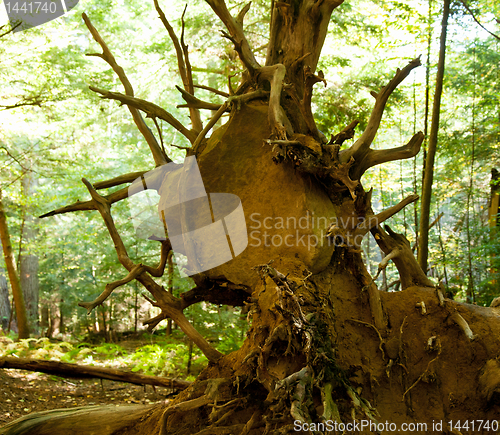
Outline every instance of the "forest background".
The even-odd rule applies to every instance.
[[[184,101],[173,85],[180,85],[174,49],[150,1],[83,1],[66,16],[28,31],[5,34],[0,40],[0,189],[25,299],[31,335],[78,343],[118,341],[125,332],[143,333],[142,321],[158,313],[142,296],[136,282],[122,287],[90,315],[77,302],[95,299],[107,283],[121,278],[120,267],[101,218],[96,212],[73,213],[42,219],[37,216],[78,200],[87,200],[88,193],[80,178],[98,181],[145,168],[148,148],[125,108],[112,101],[102,100],[88,88],[89,83],[114,90],[118,81],[106,65],[86,56],[94,47],[80,14],[86,11],[137,88],[137,96],[169,108]],[[498,191],[498,184],[492,183],[492,169],[500,167],[500,39],[500,5],[493,0],[469,1],[452,1],[446,49],[446,66],[432,199],[428,275],[457,300],[488,306],[499,293],[500,244],[496,232],[497,216],[491,214],[492,191]],[[360,120],[359,132],[365,128],[374,100],[369,91],[380,88],[400,65],[421,54],[423,64],[393,93],[373,148],[382,149],[402,145],[405,139],[419,130],[428,131],[438,57],[442,4],[433,0],[421,1],[352,0],[344,3],[333,17],[319,69],[323,70],[327,84],[316,88],[315,118],[321,131],[340,131],[354,119]],[[189,0],[185,15],[185,38],[189,43],[195,82],[224,90],[230,75],[237,74],[233,45],[214,30],[221,26],[203,0]],[[165,321],[139,352],[134,368],[154,374],[178,374],[192,371],[193,357],[201,368],[206,360],[198,350],[174,331]],[[374,188],[374,212],[385,209],[412,193],[421,193],[425,148],[415,158],[377,166],[365,174],[365,187]],[[240,346],[247,328],[245,310],[202,303],[189,308],[188,319],[223,354]],[[128,250],[139,262],[154,263],[157,255],[153,242],[137,238],[126,202],[114,205],[114,216]],[[244,28],[258,55],[265,56],[264,40],[268,30],[269,17],[263,0],[254,1]],[[16,322],[3,257],[0,261],[0,318],[3,331],[15,338]],[[419,202],[393,217],[390,226],[416,246],[420,210]],[[148,120],[151,130],[159,129],[168,154],[177,162],[183,162],[185,139],[160,121],[158,125]],[[371,238],[365,235],[362,252],[373,277],[383,256]],[[175,268],[160,281],[176,295],[194,287],[190,279],[180,277]],[[390,291],[399,290],[397,269],[391,264],[378,276],[377,285]],[[163,6],[176,30],[180,30],[185,2],[170,0]],[[65,359],[90,362],[86,346],[78,345]],[[171,109],[177,120],[188,121],[186,109]],[[7,15],[1,10],[1,34],[8,31]],[[206,101],[219,102],[218,96],[200,91]],[[44,351],[37,356],[50,358],[58,355]],[[239,10],[243,4],[232,0],[230,7]],[[12,347],[8,352],[21,354],[22,350]]]

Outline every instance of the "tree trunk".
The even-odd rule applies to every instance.
[[[313,85],[323,79],[315,70],[330,14],[339,2],[304,0],[273,2],[271,37],[266,65],[259,65],[243,32],[243,21],[248,5],[234,18],[223,0],[206,0],[224,24],[245,69],[239,89],[219,108],[202,130],[186,128],[162,108],[134,97],[133,88],[121,67],[86,15],[85,21],[105,60],[123,82],[125,94],[93,88],[97,93],[127,105],[151,149],[156,165],[170,161],[151,134],[146,131],[139,110],[167,121],[192,143],[186,155],[195,156],[203,184],[212,204],[208,211],[177,209],[182,218],[201,219],[197,222],[166,220],[173,201],[202,196],[191,183],[181,183],[197,169],[174,164],[140,178],[139,186],[157,189],[160,195],[159,213],[171,239],[182,233],[188,271],[203,265],[222,252],[230,252],[229,261],[194,275],[196,287],[176,298],[153,279],[163,275],[173,240],[161,240],[159,265],[134,264],[113,221],[110,205],[127,195],[101,196],[97,191],[102,184],[84,180],[92,199],[53,211],[46,216],[78,210],[98,210],[106,225],[121,263],[128,273],[123,279],[108,284],[96,301],[79,303],[90,311],[101,304],[117,287],[136,279],[152,294],[151,303],[161,309],[161,314],[144,322],[151,328],[171,317],[210,361],[196,381],[172,402],[141,410],[118,430],[103,428],[99,433],[182,435],[235,434],[247,435],[334,432],[365,433],[400,432],[404,424],[424,424],[416,432],[448,432],[448,420],[495,420],[499,414],[500,366],[498,362],[500,326],[497,309],[473,306],[446,300],[418,266],[407,239],[381,224],[417,198],[415,194],[375,215],[371,206],[371,191],[364,191],[360,179],[369,167],[392,160],[415,157],[424,135],[417,132],[407,145],[388,150],[370,149],[390,94],[419,63],[418,58],[396,72],[387,85],[373,94],[376,101],[367,127],[350,148],[339,150],[343,142],[354,135],[355,121],[328,141],[315,128],[310,105]],[[250,326],[243,347],[228,355],[221,355],[187,320],[182,310],[201,301],[247,307]],[[384,253],[378,273],[393,259],[401,278],[402,292],[380,292],[362,262],[361,241],[370,232]],[[87,428],[86,419],[107,421],[112,415],[90,410],[83,416],[79,410],[55,421],[47,421],[46,415],[34,416],[28,431],[23,420],[9,425],[2,435],[36,433],[66,434],[69,427]],[[177,38],[156,0],[155,5],[176,49],[186,102],[194,109],[215,107],[193,97],[187,50]],[[222,212],[216,208],[216,192],[230,193],[240,198],[248,234],[237,232],[233,214],[240,206],[233,204]],[[193,242],[188,236],[192,228],[205,228],[222,221],[221,237],[203,236]],[[226,111],[230,119],[206,138],[208,132]],[[432,425],[439,421],[444,427],[437,429]],[[122,176],[119,181],[136,179]]]
[[[429,234],[430,210],[434,169],[434,164],[438,139],[441,100],[445,67],[446,41],[448,20],[450,9],[450,0],[444,0],[443,11],[442,26],[440,40],[440,47],[435,91],[433,103],[432,117],[425,166],[424,178],[422,188],[421,208],[418,250],[418,262],[424,273],[427,273],[428,261],[428,248]]]
[[[13,253],[6,217],[2,200],[2,193],[0,189],[0,236],[3,248],[4,257],[13,294],[16,312],[18,331],[18,335],[20,339],[29,338],[29,330],[23,294],[21,288]]]
[[[499,217],[500,209],[500,174],[496,168],[492,168],[491,173],[491,192],[488,213],[488,219],[490,230],[490,239],[492,244],[498,240],[498,228],[500,221]],[[497,273],[497,271],[494,265],[496,258],[493,253],[490,261],[491,267],[490,271],[492,274]]]
[[[23,291],[24,299],[27,313],[28,321],[33,333],[38,333],[39,323],[39,281],[38,274],[39,264],[38,257],[34,252],[34,244],[37,231],[36,227],[37,223],[37,219],[33,216],[33,212],[32,208],[29,204],[38,184],[37,180],[32,172],[28,172],[22,180],[23,192],[27,203],[24,207],[24,224],[22,230],[20,256],[20,284]]]
[[[7,281],[4,275],[3,276],[4,270],[0,268],[0,328],[7,332],[9,325],[9,320],[11,316],[11,308],[9,298],[9,294],[8,290]]]

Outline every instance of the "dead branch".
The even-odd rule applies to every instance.
[[[80,211],[97,210],[94,201],[90,200],[91,201],[78,201],[70,205],[66,206],[60,208],[47,213],[40,216],[40,218],[44,218],[76,211]],[[121,201],[129,196],[128,188],[124,188],[104,197],[110,204]]]
[[[182,32],[181,43],[167,19],[163,11],[159,5],[158,0],[154,0],[155,8],[174,45],[177,57],[177,62],[180,75],[183,82],[184,89],[190,94],[194,95],[194,86],[192,76],[192,71],[189,59],[187,46],[185,45],[183,40],[184,28],[184,16],[187,6],[187,4],[182,16]],[[199,111],[196,107],[190,107],[190,116],[194,135],[197,135],[203,128]]]
[[[47,97],[44,98],[42,93],[34,96],[28,96],[24,97],[16,103],[8,105],[0,105],[1,110],[8,110],[28,106],[34,106],[41,107],[44,102],[48,101]],[[1,39],[1,34],[0,37]]]
[[[161,246],[160,261],[157,267],[154,268],[150,266],[143,265],[145,271],[154,277],[159,277],[163,276],[165,268],[168,258],[172,251],[172,247],[169,239],[161,242]]]
[[[413,69],[420,65],[420,58],[415,58],[406,67],[401,70],[398,68],[396,73],[389,83],[378,92],[375,97],[375,104],[366,128],[360,137],[349,149],[341,151],[339,155],[341,162],[348,162],[353,156],[357,165],[361,165],[366,156],[379,128],[383,113],[388,99],[397,86],[406,78]]]
[[[20,21],[16,23],[12,26],[5,32],[4,33],[0,33],[0,38],[1,38],[12,32],[23,23],[22,22],[20,19]],[[4,27],[6,27],[6,25],[2,25],[1,27],[0,25],[0,31],[3,30]]]
[[[242,63],[249,72],[251,77],[255,77],[256,70],[261,67],[255,58],[253,52],[243,31],[243,17],[248,9],[248,5],[245,6],[238,16],[238,19],[233,18],[228,10],[224,0],[206,0],[213,10],[219,17],[229,32],[229,34],[223,32],[223,35],[232,41]]]
[[[13,357],[0,357],[0,368],[9,369],[17,369],[40,372],[64,377],[77,378],[97,378],[129,383],[140,385],[152,385],[179,390],[183,390],[190,386],[192,382],[181,380],[154,376],[150,376],[116,369],[67,363],[56,361],[52,361]]]
[[[352,122],[340,132],[338,134],[334,135],[332,134],[329,142],[328,145],[336,144],[338,145],[342,145],[345,140],[351,139],[354,137],[355,129],[359,122],[360,121],[356,120]]]
[[[88,201],[78,201],[74,203],[49,212],[40,216],[40,218],[44,218],[76,211],[80,211],[97,210],[94,200]],[[142,185],[138,185],[135,187],[126,187],[103,197],[111,205],[137,193],[141,192],[143,189]],[[107,187],[111,187],[110,184],[114,184],[115,181],[130,180],[133,174],[127,174],[118,178],[94,184],[94,189],[101,189]],[[164,172],[159,171],[153,173],[148,179],[148,188],[159,185]],[[169,166],[173,171],[176,167],[172,162]]]
[[[121,175],[112,179],[100,182],[93,183],[94,188],[97,190],[108,188],[123,184],[132,182],[139,177],[140,177],[149,171],[139,171]]]
[[[213,362],[217,360],[223,355],[212,347],[205,339],[192,325],[187,319],[182,311],[182,301],[171,294],[153,280],[151,276],[146,273],[139,273],[135,278],[152,294],[156,301],[155,305],[161,308],[163,318],[155,323],[155,325],[164,318],[169,317],[177,323],[182,331],[196,344],[209,360]],[[110,210],[110,203],[105,198],[98,194],[91,184],[85,178],[83,181],[90,193],[94,202],[96,208],[100,213],[103,219],[114,244],[120,262],[129,272],[133,271],[136,266],[143,267],[142,265],[135,265],[129,257],[124,244],[115,226]]]
[[[309,65],[304,66],[305,85],[304,90],[304,95],[300,107],[305,121],[310,133],[317,139],[320,140],[320,136],[314,118],[312,111],[311,105],[312,101],[313,89],[314,84],[319,82],[323,82],[326,88],[326,81],[324,78],[323,72],[319,71],[317,75],[313,74]]]
[[[90,54],[101,58],[108,63],[116,74],[123,85],[127,96],[133,97],[134,93],[133,88],[122,67],[118,65],[113,55],[102,38],[99,33],[93,25],[87,15],[83,12],[82,17],[87,27],[95,40],[100,46],[102,50],[102,53]],[[128,106],[137,127],[145,139],[149,146],[155,162],[157,166],[165,164],[171,161],[169,158],[164,155],[156,139],[137,109],[131,106]]]
[[[183,98],[187,104],[178,105],[177,108],[183,108],[187,107],[189,108],[194,107],[199,109],[216,110],[220,108],[222,104],[218,104],[214,103],[206,102],[197,98],[193,95],[178,86],[176,86],[177,89],[181,94]]]
[[[283,83],[286,73],[286,69],[281,63],[276,65],[263,67],[259,69],[258,75],[259,81],[265,80],[271,84],[271,91],[269,101],[268,115],[272,131],[272,138],[278,140],[287,138],[286,134],[293,135],[293,130],[280,104],[281,96],[281,92],[283,87]]]
[[[212,117],[209,122],[198,135],[192,146],[193,152],[197,153],[200,146],[204,140],[208,132],[217,122],[224,113],[229,105],[227,102],[222,105]]]
[[[78,305],[86,309],[87,309],[87,314],[90,314],[94,308],[100,305],[110,296],[114,289],[118,287],[126,284],[138,277],[144,270],[143,264],[138,264],[133,267],[127,276],[120,280],[115,281],[111,283],[106,284],[105,289],[94,301],[90,302],[79,302]]]
[[[219,90],[208,86],[202,85],[194,85],[194,88],[197,88],[205,90],[227,98],[231,95],[230,94]]]
[[[179,121],[175,118],[167,111],[161,107],[155,104],[145,100],[131,96],[125,95],[121,93],[104,90],[93,86],[88,87],[93,91],[102,95],[102,97],[100,98],[117,100],[131,108],[137,109],[146,113],[148,117],[156,117],[164,120],[186,137],[192,144],[196,137],[195,132],[189,130]]]
[[[408,241],[403,235],[395,233],[388,225],[384,225],[386,231],[377,225],[370,230],[380,248],[386,256],[382,262],[392,260],[396,266],[400,275],[401,285],[403,290],[411,286],[434,287],[434,283],[427,277],[419,266],[414,256]],[[381,263],[379,270],[385,266]]]
[[[408,196],[397,204],[384,210],[376,215],[372,215],[365,219],[357,226],[356,231],[357,234],[366,234],[366,233],[397,213],[409,204],[418,200],[419,196],[414,194]]]
[[[371,167],[390,161],[405,159],[411,158],[418,154],[422,143],[424,139],[424,134],[421,132],[417,132],[406,145],[399,147],[390,149],[376,150],[369,149],[361,163],[353,168],[352,175],[353,178],[358,179]]]

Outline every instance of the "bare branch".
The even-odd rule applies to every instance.
[[[13,104],[9,105],[0,105],[0,108],[2,108],[2,110],[7,110],[28,106],[34,106],[41,107],[41,106],[44,102],[48,101],[48,97],[47,99],[42,98],[42,94],[39,94],[39,95],[23,97],[21,100]]]
[[[421,132],[417,132],[406,145],[399,147],[390,149],[378,150],[368,149],[365,155],[359,164],[355,165],[351,173],[352,178],[356,179],[360,179],[364,172],[371,167],[390,161],[412,158],[419,153],[425,135]]]
[[[129,257],[120,235],[115,226],[110,210],[110,203],[105,198],[98,194],[91,184],[86,179],[82,179],[90,193],[97,209],[100,213],[103,219],[114,244],[120,263],[130,272],[135,275],[135,278],[152,294],[156,301],[155,305],[161,308],[163,316],[172,318],[189,338],[199,347],[209,360],[213,362],[220,358],[222,355],[210,345],[198,331],[194,328],[186,318],[182,311],[182,301],[171,294],[153,280],[144,270],[144,265],[135,265]],[[166,245],[162,245],[163,250],[160,265],[156,270],[158,271],[164,268]],[[136,273],[139,270],[144,273]]]
[[[189,93],[194,95],[194,89],[191,66],[189,61],[188,52],[188,48],[184,43],[183,39],[184,31],[184,16],[187,6],[187,4],[182,16],[182,32],[181,43],[167,19],[163,11],[159,5],[158,0],[154,0],[155,8],[174,45],[177,57],[178,68],[183,84],[185,90]],[[203,127],[200,116],[199,110],[193,107],[190,107],[190,114],[193,130],[195,134],[199,134]]]
[[[193,151],[196,153],[198,152],[198,149],[204,140],[208,132],[217,122],[224,113],[229,105],[229,103],[224,103],[212,117],[209,122],[199,134],[192,146]]]
[[[384,210],[378,214],[369,216],[356,226],[355,235],[364,235],[373,228],[377,227],[383,222],[397,213],[409,204],[418,200],[419,196],[415,194],[413,194],[404,199],[397,204]]]
[[[280,104],[281,96],[281,92],[283,87],[283,83],[286,73],[286,69],[281,63],[276,65],[263,67],[259,69],[258,74],[259,81],[266,80],[271,84],[271,90],[269,102],[268,116],[272,131],[272,138],[274,139],[283,140],[287,138],[286,134],[293,134],[293,130],[290,123],[287,118],[285,113]]]
[[[163,276],[168,257],[172,249],[172,247],[169,239],[161,242],[161,252],[160,261],[158,266],[154,268],[150,266],[143,265],[144,270],[154,277],[159,277]]]
[[[86,309],[87,309],[87,314],[90,314],[94,308],[102,304],[111,294],[116,287],[122,286],[128,283],[136,278],[144,271],[144,267],[141,263],[133,267],[127,276],[120,280],[115,281],[111,283],[106,284],[105,289],[94,301],[90,302],[79,302],[78,305]]]
[[[18,27],[22,24],[22,21],[20,21],[15,24],[15,25],[10,27],[6,32],[0,34],[0,38],[4,37],[5,36],[10,33],[11,33]],[[1,30],[7,25],[2,25],[1,27],[0,25],[0,30]]]
[[[98,190],[108,188],[127,183],[131,183],[136,179],[144,174],[149,171],[139,171],[121,175],[117,177],[105,181],[99,182],[93,184],[94,188]]]
[[[495,38],[500,41],[500,36],[497,35],[485,28],[477,18],[473,12],[467,4],[465,0],[460,0],[460,1],[465,8],[469,13],[477,24],[484,30],[488,33]]]
[[[401,285],[403,290],[411,286],[434,287],[434,283],[426,276],[418,264],[414,256],[409,242],[403,235],[395,233],[388,225],[385,225],[385,231],[377,225],[370,230],[380,248],[386,256],[379,265],[379,271],[386,267],[388,261],[392,259],[398,270],[400,277]]]
[[[194,88],[197,88],[209,91],[216,94],[227,98],[228,96],[229,98],[230,94],[219,90],[208,86],[200,85],[194,85]]]
[[[379,128],[383,113],[388,99],[397,86],[406,78],[413,69],[420,65],[420,58],[415,58],[406,67],[401,70],[398,68],[396,73],[389,83],[376,94],[376,101],[366,128],[361,136],[349,149],[341,151],[339,155],[341,162],[349,161],[353,156],[357,165],[361,164],[373,141]]]
[[[109,91],[90,86],[89,88],[93,91],[102,95],[102,98],[117,100],[131,108],[139,109],[148,114],[148,117],[156,117],[164,120],[186,137],[191,143],[195,140],[196,136],[195,132],[189,130],[179,121],[163,108],[155,104],[142,99],[116,92]],[[162,149],[158,148],[163,155]]]
[[[66,206],[60,208],[40,216],[40,218],[44,218],[60,214],[63,214],[75,211],[80,211],[97,210],[94,200],[89,201],[77,201],[76,203]],[[137,193],[141,192],[143,189],[139,183],[137,186],[131,186],[120,189],[108,195],[102,197],[111,205]],[[159,188],[164,172],[158,171],[152,174],[148,179],[148,188]],[[95,189],[101,189],[107,187],[112,187],[108,185],[114,181],[112,180],[119,180],[121,177],[130,179],[133,174],[126,174],[126,175],[107,181],[97,183],[94,186]],[[182,165],[178,165],[171,163],[166,167],[171,169],[169,170],[174,170]],[[133,181],[141,175],[138,176],[130,181]]]
[[[203,101],[197,98],[193,95],[176,85],[177,90],[181,93],[183,98],[187,104],[180,105],[176,106],[179,108],[188,107],[195,107],[201,109],[214,110],[218,110],[221,106],[221,104],[217,104]]]
[[[252,78],[255,74],[256,70],[261,67],[255,58],[251,48],[244,34],[242,23],[232,17],[228,10],[224,0],[206,0],[216,14],[217,14],[224,24],[229,32],[229,35],[225,34],[234,44],[237,52],[243,64],[248,70]],[[240,13],[239,17],[243,18],[244,14]],[[243,8],[242,12],[249,6],[247,5]]]
[[[91,22],[87,15],[83,12],[82,16],[86,25],[91,33],[94,39],[101,47],[103,51],[102,54],[94,54],[106,61],[117,75],[124,87],[126,95],[133,97],[134,93],[133,88],[122,67],[118,65],[115,58],[98,32]],[[157,166],[165,164],[172,160],[166,160],[164,155],[156,139],[137,109],[129,105],[128,107],[131,114],[137,127],[145,139],[149,146],[155,162]]]
[[[324,78],[323,72],[319,71],[317,76],[311,72],[311,67],[306,65],[304,69],[305,82],[304,95],[303,99],[301,103],[301,110],[303,114],[305,121],[310,133],[317,139],[320,140],[319,133],[312,113],[311,102],[312,104],[313,85],[319,82],[323,82],[326,88],[326,81]]]
[[[88,201],[78,201],[70,205],[59,208],[43,215],[39,216],[40,218],[44,218],[76,211],[80,211],[97,210],[97,209],[93,200]],[[124,188],[104,197],[111,204],[122,200],[128,197],[128,188]]]
[[[334,135],[332,134],[329,142],[328,145],[336,144],[337,145],[342,145],[345,140],[351,139],[354,137],[355,129],[359,122],[360,121],[356,120],[352,122],[340,132],[338,134]]]

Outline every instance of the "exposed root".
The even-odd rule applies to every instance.
[[[438,359],[441,353],[441,349],[440,348],[436,357],[429,361],[424,371],[409,388],[405,391],[403,395],[402,400],[403,401],[405,400],[405,396],[422,380],[427,373],[429,369],[431,364]]]
[[[372,227],[371,232],[380,248],[386,256],[381,263],[379,270],[384,267],[389,259],[393,261],[399,273],[403,290],[412,286],[435,287],[434,283],[426,276],[418,264],[414,256],[408,241],[403,235],[395,233],[389,226],[385,225],[385,232],[379,225]],[[414,198],[409,196],[407,203]]]
[[[472,331],[466,320],[457,312],[454,312],[450,318],[451,322],[452,321],[460,327],[464,333],[467,338],[471,341],[473,341],[476,337]]]
[[[416,307],[421,309],[421,314],[426,316],[427,312],[426,306],[424,301],[421,301],[416,303]]]
[[[486,400],[486,402],[490,402],[492,399],[494,394],[496,395],[500,395],[500,363],[498,359],[491,359],[486,362],[480,373],[479,380],[479,389],[482,395]]]
[[[355,319],[346,319],[352,322],[358,323],[371,328],[375,330],[379,338],[379,350],[381,351],[382,357],[385,361],[385,353],[383,347],[385,341],[382,336],[379,330],[373,325],[369,323],[365,322]]]

